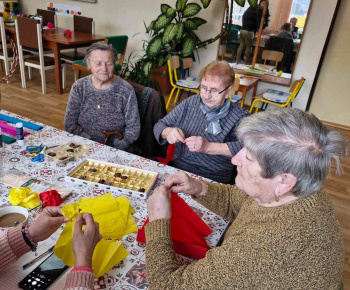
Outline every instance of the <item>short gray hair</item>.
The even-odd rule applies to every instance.
[[[84,62],[87,63],[87,60],[89,60],[93,51],[99,50],[102,51],[109,51],[112,53],[114,61],[114,64],[118,59],[118,53],[116,49],[111,45],[113,44],[108,44],[104,42],[95,42],[97,43],[93,43],[88,49],[86,53],[84,58]]]
[[[337,173],[341,172],[340,158],[346,157],[349,143],[347,139],[339,132],[333,129],[327,128],[316,116],[298,109],[290,108],[281,108],[274,110],[270,110],[254,114],[242,120],[237,130],[237,136],[244,144],[247,149],[257,160],[262,169],[261,176],[270,179],[280,174],[288,173],[294,175],[297,180],[292,192],[296,196],[306,196],[320,189],[329,172],[332,158],[336,161],[337,169]]]
[[[286,31],[290,32],[292,28],[292,24],[290,23],[284,23],[280,28],[280,30],[285,31]]]

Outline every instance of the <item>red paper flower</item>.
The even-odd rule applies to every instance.
[[[49,29],[53,29],[54,27],[54,26],[50,21],[49,23],[48,21],[47,26]]]
[[[65,30],[64,33],[64,35],[69,36],[71,36],[72,32],[69,30]]]
[[[42,207],[51,206],[57,206],[61,204],[63,199],[62,198],[60,194],[55,190],[48,190],[50,191],[43,192],[39,195],[41,200],[43,204]]]

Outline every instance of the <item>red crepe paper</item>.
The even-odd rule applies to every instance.
[[[72,32],[69,30],[65,30],[64,33],[64,35],[69,36],[71,36]]]
[[[204,238],[213,232],[194,211],[187,205],[185,201],[173,192],[171,201],[172,207],[171,230],[171,236],[173,243],[175,253],[198,259],[204,258],[208,249],[210,249]],[[148,218],[141,229],[138,230],[137,241],[146,243],[145,233],[144,228],[149,221]]]
[[[169,144],[167,148],[167,153],[166,158],[158,157],[155,158],[161,163],[165,165],[167,165],[173,158],[175,154],[175,144]]]
[[[49,29],[53,29],[54,27],[54,26],[50,21],[49,23],[48,21],[47,26]]]
[[[60,194],[55,190],[48,190],[50,191],[46,191],[39,194],[40,198],[43,204],[42,207],[51,206],[57,206],[61,204],[63,199],[62,198]]]

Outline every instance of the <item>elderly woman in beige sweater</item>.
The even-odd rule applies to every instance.
[[[235,186],[213,184],[191,178],[182,172],[169,177],[163,186],[159,187],[148,200],[149,224],[145,227],[147,244],[146,257],[147,277],[150,289],[340,289],[344,258],[344,248],[339,225],[334,211],[327,195],[321,187],[329,171],[331,159],[334,158],[340,170],[339,159],[347,154],[347,141],[340,133],[325,127],[315,116],[297,109],[285,108],[259,113],[245,118],[237,129],[237,137],[244,142],[244,148],[232,158],[232,163],[236,165],[238,173]],[[224,237],[222,245],[208,251],[206,257],[189,265],[180,265],[174,253],[170,232],[171,204],[171,191],[189,194],[197,201],[219,215],[233,222]]]

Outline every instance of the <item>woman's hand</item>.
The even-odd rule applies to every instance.
[[[167,127],[162,131],[161,136],[163,139],[167,139],[168,143],[170,144],[174,144],[180,142],[184,143],[185,141],[185,136],[183,132],[180,128],[174,127]]]
[[[161,186],[155,189],[152,195],[148,198],[147,202],[147,206],[149,218],[150,223],[151,222],[158,219],[170,219],[172,215],[171,198],[171,193],[169,189],[168,189],[163,185],[161,185]]]
[[[207,184],[200,180],[192,178],[182,171],[179,172],[166,178],[164,186],[171,191],[175,193],[179,193],[181,192],[189,195],[193,195],[198,197],[205,196],[207,192]]]
[[[185,139],[186,146],[187,146],[190,152],[208,153],[208,152],[210,148],[210,142],[207,141],[207,140],[200,136],[192,136],[190,137]]]
[[[67,222],[71,219],[63,217],[60,207],[45,207],[38,217],[28,228],[28,232],[33,242],[37,242],[42,241],[46,239],[52,235],[64,222]]]
[[[92,258],[95,247],[102,237],[99,231],[99,224],[93,220],[92,214],[88,213],[83,213],[77,216],[73,236],[73,251],[75,256],[75,260],[74,267],[92,267]],[[82,229],[83,225],[87,225],[83,231]]]

